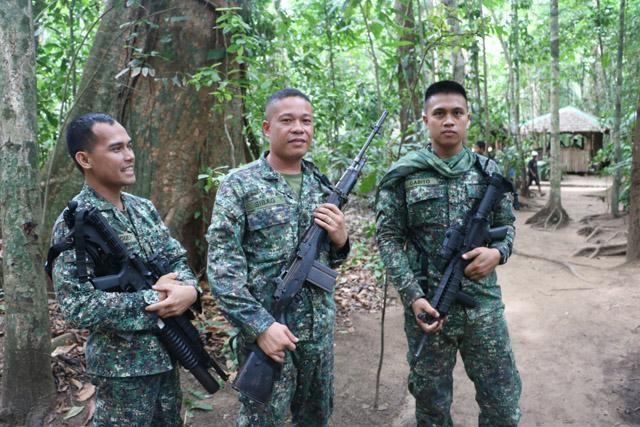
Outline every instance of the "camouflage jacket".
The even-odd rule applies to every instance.
[[[155,290],[146,290],[133,293],[106,292],[95,290],[89,281],[82,283],[77,278],[75,249],[62,252],[55,262],[53,272],[53,281],[60,308],[67,321],[75,327],[88,329],[90,333],[86,348],[87,372],[93,375],[109,377],[124,377],[148,375],[172,370],[172,361],[156,336],[152,333],[158,318],[145,310],[146,306],[159,300]],[[171,237],[158,212],[149,200],[122,192],[122,199],[125,209],[122,213],[111,203],[105,200],[86,184],[80,193],[73,199],[79,202],[78,208],[96,207],[108,221],[124,243],[132,252],[140,254],[142,258],[147,260],[157,251],[171,262],[171,269],[179,274],[178,278],[187,285],[196,286],[195,276],[187,264],[186,252],[179,242]],[[57,243],[69,232],[61,214],[54,225],[52,241]],[[88,272],[91,277],[93,262],[88,258]]]
[[[303,175],[299,202],[282,176],[271,168],[264,154],[262,158],[233,171],[225,177],[218,190],[207,237],[209,245],[207,270],[209,283],[221,309],[235,326],[239,327],[244,338],[251,342],[275,321],[270,312],[276,287],[274,280],[282,271],[304,232],[312,222],[312,214],[316,207],[324,202],[331,190],[329,181],[320,174],[312,163],[303,160]],[[286,316],[287,325],[300,340],[318,340],[332,331],[335,317],[335,307],[333,295],[307,284],[298,293],[288,308]],[[326,264],[336,265],[347,257],[348,246],[339,252],[327,247],[322,251],[318,259]]]
[[[483,197],[486,188],[480,166],[490,174],[500,172],[494,161],[475,154],[480,160],[458,178],[446,178],[430,167],[410,174],[394,186],[379,189],[376,207],[377,215],[377,241],[382,259],[394,284],[407,308],[417,299],[426,296],[430,301],[442,276],[446,263],[438,254],[443,242],[446,231],[451,225],[461,225],[477,200]],[[495,271],[477,282],[464,277],[462,289],[477,301],[478,308],[466,310],[469,317],[473,318],[502,307],[501,292]],[[490,245],[501,252],[501,264],[505,262],[511,253],[515,232],[510,195],[505,195],[492,211],[491,226],[495,227],[504,225],[508,226],[508,234],[503,240],[494,242]],[[416,247],[420,247],[426,252],[421,255]],[[423,272],[427,272],[426,280],[422,280]]]

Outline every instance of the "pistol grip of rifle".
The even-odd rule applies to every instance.
[[[250,351],[244,363],[240,369],[232,387],[244,396],[260,404],[265,404],[270,400],[273,390],[274,383],[281,377],[282,365],[270,358],[267,354],[263,352],[257,344],[253,344],[248,347]]]

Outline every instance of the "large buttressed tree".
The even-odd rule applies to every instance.
[[[126,191],[150,198],[155,204],[173,235],[183,243],[189,252],[192,263],[201,267],[201,244],[212,201],[197,184],[198,175],[208,167],[224,165],[232,167],[244,162],[246,150],[242,134],[243,106],[237,81],[242,77],[242,69],[226,50],[229,40],[215,25],[221,12],[215,8],[234,7],[234,2],[190,0],[109,0],[105,6],[105,10],[84,70],[77,97],[67,121],[87,112],[98,111],[112,114],[128,131],[135,145],[137,183]],[[46,170],[45,224],[50,226],[71,197],[81,189],[82,180],[67,153],[65,138],[65,124]],[[189,82],[193,74],[206,67],[220,79],[221,86],[197,88]]]
[[[39,189],[37,185],[36,102],[35,53],[31,0],[11,0],[3,2],[0,11],[0,225],[3,238],[2,261],[3,286],[5,303],[4,364],[2,376],[0,425],[42,425],[53,399],[53,378],[51,374],[49,321],[44,271],[42,267],[41,244],[45,233],[39,223],[41,204]]]

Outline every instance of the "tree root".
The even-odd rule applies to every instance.
[[[567,225],[570,220],[570,218],[567,213],[562,207],[561,205],[553,206],[549,204],[543,208],[524,222],[528,224],[546,229],[550,228],[552,226],[554,231]]]
[[[590,258],[593,258],[597,256],[609,256],[626,255],[627,243],[623,242],[624,243],[591,245],[587,245],[575,251],[571,256],[586,256]]]
[[[580,275],[570,263],[566,262],[540,255],[531,254],[519,251],[520,250],[513,249],[513,254],[530,258],[542,260],[556,264],[561,266],[568,270],[570,273],[579,279],[589,283],[596,283]]]

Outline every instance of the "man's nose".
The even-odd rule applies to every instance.
[[[135,158],[135,154],[132,147],[127,147],[125,150],[125,159],[128,160],[134,160]]]
[[[293,124],[292,131],[292,132],[297,133],[301,133],[303,132],[303,128],[302,123],[300,120],[295,120]]]
[[[446,114],[444,124],[447,125],[453,125],[454,123],[454,118],[452,114]]]

